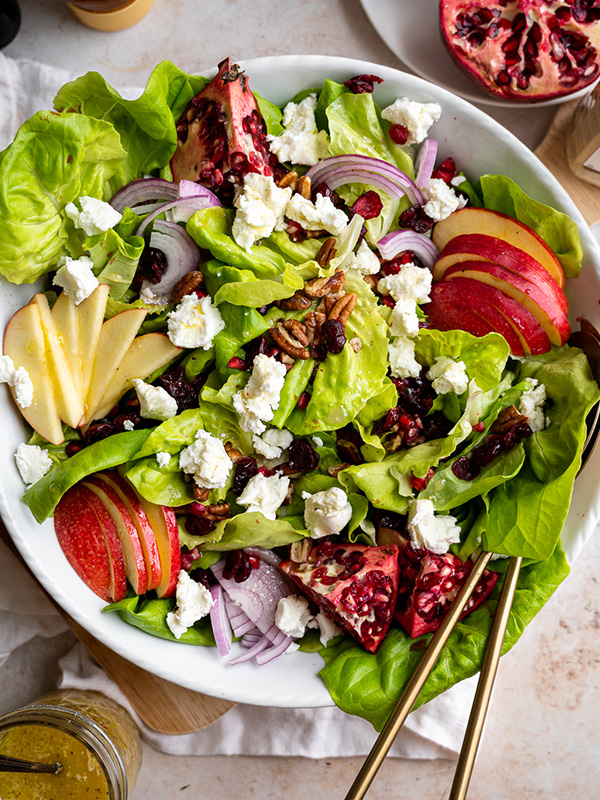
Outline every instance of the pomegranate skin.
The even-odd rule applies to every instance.
[[[533,103],[570,95],[592,84],[600,76],[600,0],[456,0],[440,0],[440,20],[441,38],[452,59],[464,73],[490,95],[513,102]]]

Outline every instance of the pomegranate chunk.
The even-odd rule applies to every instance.
[[[338,543],[328,541],[313,548],[308,561],[300,563],[286,561],[280,565],[286,574],[340,627],[349,633],[370,652],[375,652],[386,634],[392,621],[398,588],[398,547],[394,544],[379,547]]]
[[[400,574],[397,605],[394,617],[412,638],[437,630],[472,569],[472,561],[463,562],[451,552],[439,556],[427,550],[413,548],[405,537],[397,533],[396,541],[400,541],[399,560]],[[465,607],[461,619],[475,609],[489,596],[499,577],[497,573],[485,570],[480,580]]]
[[[221,197],[232,195],[235,184],[241,184],[245,175],[252,172],[274,177],[277,182],[287,172],[270,150],[266,134],[266,126],[244,72],[228,58],[219,64],[218,74],[188,105],[177,124],[178,145],[171,161],[171,170],[175,181],[186,179],[197,182],[211,189]]]

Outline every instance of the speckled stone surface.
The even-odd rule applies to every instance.
[[[600,542],[594,539],[574,566],[572,574],[538,616],[513,651],[502,661],[469,796],[470,800],[561,800],[572,797],[582,800],[597,798],[600,700],[600,665],[598,579],[600,564]],[[237,59],[276,54],[318,53],[356,57],[402,69],[402,64],[378,37],[357,0],[219,0],[157,0],[148,16],[134,28],[110,35],[91,30],[78,23],[60,0],[21,0],[23,23],[19,36],[4,52],[8,57],[33,59],[75,72],[98,70],[113,84],[142,86],[155,63],[165,57],[188,71],[211,67],[228,54]],[[361,764],[360,759],[314,760],[275,758],[165,756],[146,746],[142,770],[131,800],[163,800],[169,798],[269,800],[273,798],[343,798]],[[58,660],[75,642],[72,634],[66,633],[52,640],[34,640],[16,651],[0,671],[0,713],[27,702],[55,684]],[[390,758],[383,766],[368,795],[373,800],[406,797],[437,800],[447,797],[454,770],[453,761],[406,761]],[[534,149],[547,129],[555,109],[483,108]]]

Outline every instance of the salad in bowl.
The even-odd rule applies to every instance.
[[[253,61],[243,69],[226,58],[212,78],[188,74],[167,61],[157,66],[138,100],[126,101],[95,72],[62,87],[51,110],[31,117],[0,157],[2,310],[5,327],[0,376],[9,388],[2,407],[8,430],[2,486],[3,515],[19,549],[42,583],[76,620],[119,653],[161,676],[205,693],[258,704],[308,707],[334,703],[380,728],[482,548],[495,553],[418,702],[422,703],[479,670],[508,555],[525,557],[507,636],[509,648],[556,589],[596,521],[597,490],[576,483],[589,412],[600,396],[584,353],[568,344],[573,319],[592,312],[589,298],[599,282],[591,236],[570,201],[525,148],[465,102],[410,76],[351,60],[294,57]]]

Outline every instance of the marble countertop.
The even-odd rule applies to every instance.
[[[600,714],[600,666],[598,582],[600,571],[600,543],[595,539],[575,564],[570,577],[551,599],[511,653],[502,661],[469,795],[471,800],[560,799],[572,796],[585,800],[597,797],[597,755],[600,743],[597,721]],[[76,72],[97,70],[115,85],[143,86],[155,62],[167,58],[188,71],[208,69],[227,55],[239,60],[265,55],[310,53],[356,57],[400,69],[405,69],[371,26],[358,0],[219,0],[156,0],[149,14],[134,27],[118,33],[99,33],[80,24],[61,0],[20,0],[23,20],[20,34],[3,52],[9,57],[31,59]],[[166,756],[147,747],[140,776],[131,800],[157,800],[166,797],[208,797],[260,799],[285,796],[291,800],[306,796],[343,798],[363,760],[359,759],[313,760],[276,758]],[[48,640],[34,640],[18,649],[0,671],[0,713],[27,702],[55,684],[60,656],[72,647],[74,636],[69,632]],[[374,800],[397,796],[445,798],[452,781],[454,761],[408,761],[388,758],[368,795]],[[481,107],[533,149],[541,141],[556,109],[551,107],[511,109]]]

